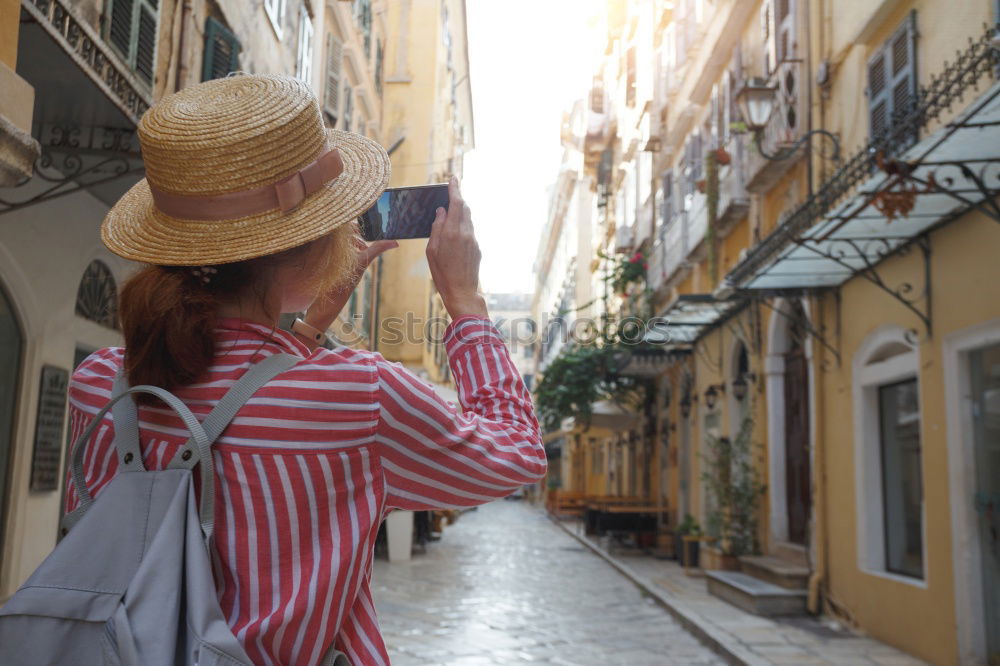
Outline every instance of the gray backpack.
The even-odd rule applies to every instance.
[[[116,378],[111,401],[96,415],[73,448],[72,477],[81,501],[79,507],[63,519],[65,538],[0,611],[0,665],[17,666],[80,664],[126,666],[249,666],[253,664],[226,623],[216,595],[209,553],[214,526],[214,467],[210,447],[249,398],[269,380],[302,359],[279,353],[252,366],[200,424],[188,408],[170,392],[151,386],[128,387],[121,374]],[[146,471],[141,456],[137,410],[130,393],[152,393],[170,406],[183,421],[191,436],[163,471]],[[109,408],[113,416],[119,471],[94,501],[84,481],[82,450]],[[331,647],[321,663],[333,666],[349,666],[348,658]],[[193,468],[201,462],[200,506],[195,498]]]

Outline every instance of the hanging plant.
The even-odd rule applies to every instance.
[[[723,166],[731,164],[731,155],[724,147],[720,147],[715,150],[715,157],[718,164]]]
[[[706,191],[707,183],[706,179],[701,179],[696,181],[695,185],[698,192],[704,194]]]
[[[643,283],[646,279],[646,273],[648,269],[648,260],[640,249],[628,258],[623,256],[611,257],[601,254],[599,256],[606,259],[611,259],[613,263],[609,271],[607,282],[614,292],[621,296],[626,296],[630,285]]]

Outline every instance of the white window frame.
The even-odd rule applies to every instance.
[[[281,40],[283,37],[283,27],[287,6],[287,0],[264,0],[263,5],[271,25],[275,32],[278,39]]]
[[[979,518],[968,500],[976,488],[975,459],[972,451],[973,431],[969,390],[970,382],[969,356],[973,351],[1000,343],[1000,317],[949,334],[943,340],[944,386],[947,431],[948,471],[954,587],[960,663],[986,663],[986,628],[983,613],[983,588]]]
[[[857,567],[864,573],[924,589],[928,588],[928,563],[926,501],[922,503],[921,510],[923,566],[922,579],[888,571],[886,567],[883,483],[879,399],[879,387],[916,378],[918,385],[918,401],[921,417],[921,439],[925,442],[922,431],[924,424],[920,390],[919,353],[907,339],[904,329],[897,326],[886,326],[874,331],[858,348],[853,359],[852,386],[854,413],[854,456],[856,495]],[[907,346],[909,351],[897,354],[881,361],[869,361],[887,346],[899,344]],[[927,456],[921,455],[922,466]]]
[[[303,4],[299,11],[299,26],[297,52],[296,77],[312,86],[312,75],[314,40],[314,29],[311,17]]]

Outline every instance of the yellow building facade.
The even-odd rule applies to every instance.
[[[827,0],[701,1],[637,1],[617,4],[610,10],[607,62],[589,99],[591,119],[608,111],[594,100],[611,98],[610,137],[593,143],[597,250],[621,256],[639,252],[649,264],[644,285],[662,330],[669,331],[652,401],[637,411],[638,422],[571,434],[562,450],[562,488],[590,495],[644,494],[667,505],[671,531],[689,514],[708,530],[714,511],[710,461],[720,441],[733,442],[749,419],[748,461],[765,487],[755,507],[757,558],[743,558],[744,573],[779,565],[802,573],[803,612],[823,612],[933,664],[994,664],[1000,659],[1000,558],[996,546],[1000,449],[1000,208],[997,59],[997,3],[936,1],[831,2]],[[643,99],[641,54],[653,60],[651,93]],[[762,120],[744,102],[768,106]],[[623,202],[601,209],[601,195]],[[599,168],[600,154],[611,156],[611,168]]]

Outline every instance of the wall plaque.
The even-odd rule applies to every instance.
[[[55,491],[59,485],[59,472],[63,439],[63,428],[65,417],[69,371],[53,366],[43,366],[42,371],[31,472],[30,491]]]

